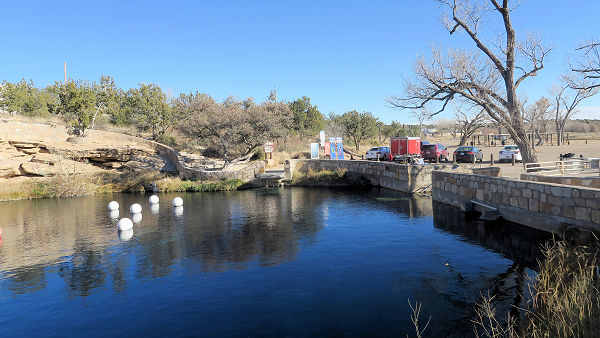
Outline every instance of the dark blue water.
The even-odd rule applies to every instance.
[[[395,336],[413,334],[408,301],[422,303],[421,327],[431,317],[426,333],[431,336],[463,336],[471,332],[474,303],[487,291],[497,296],[498,306],[506,308],[521,301],[517,292],[523,289],[522,274],[534,265],[543,236],[509,224],[488,224],[465,221],[461,214],[423,198],[412,198],[389,190],[349,191],[293,188],[214,193],[179,194],[185,199],[183,213],[177,216],[169,203],[174,194],[161,194],[160,211],[151,212],[145,195],[125,194],[78,198],[11,202],[0,203],[0,215],[4,232],[0,253],[0,336],[212,336]],[[133,234],[119,234],[105,207],[112,198],[121,204],[121,217],[129,217],[128,206],[138,201],[144,208],[142,221],[134,226]]]

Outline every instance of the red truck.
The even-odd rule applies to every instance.
[[[391,157],[396,161],[411,163],[421,162],[421,141],[419,137],[392,137],[391,140]]]

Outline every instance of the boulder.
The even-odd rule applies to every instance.
[[[40,150],[39,146],[34,148],[22,148],[21,151],[26,154],[30,154],[29,155],[38,153]]]
[[[21,163],[20,161],[12,160],[0,160],[0,178],[8,178],[21,175],[21,171],[19,169]]]
[[[84,174],[95,174],[103,172],[105,170],[92,165],[71,160],[63,159],[52,164],[39,162],[25,162],[21,164],[20,169],[23,172],[30,175],[43,176],[51,176],[63,174],[65,175]]]
[[[20,165],[20,169],[25,173],[30,175],[43,176],[49,176],[54,175],[55,172],[53,167],[51,165],[42,163],[34,162],[25,162]]]
[[[16,148],[23,149],[27,149],[36,148],[39,146],[39,142],[27,141],[9,141],[10,145],[11,145]]]
[[[40,163],[53,165],[65,159],[58,155],[47,153],[37,153],[31,160],[31,162],[35,162]]]
[[[135,172],[156,171],[161,171],[165,167],[166,163],[163,159],[155,157],[151,157],[143,156],[144,157],[139,157],[134,160],[126,162],[123,167]]]
[[[123,167],[124,163],[122,162],[104,162],[102,165],[107,168],[112,169],[118,169],[122,167]]]

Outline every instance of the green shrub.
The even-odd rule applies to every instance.
[[[183,180],[176,178],[166,178],[156,182],[159,191],[164,192],[202,192],[225,191],[236,190],[244,183],[242,180],[236,179],[226,180],[214,182],[206,182]]]
[[[256,150],[251,158],[252,161],[256,161],[258,160],[262,161],[265,160],[265,153],[263,148],[258,148],[260,149]]]

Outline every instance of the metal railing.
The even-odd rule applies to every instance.
[[[534,173],[547,176],[560,176],[571,175],[594,174],[600,175],[599,163],[599,159],[593,158],[586,158],[582,159],[561,160],[548,162],[530,163],[525,163],[525,173]]]

